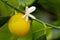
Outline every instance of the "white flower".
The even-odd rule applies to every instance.
[[[26,16],[26,20],[27,22],[29,18],[27,17],[31,17],[33,19],[37,19],[31,14],[29,14],[36,10],[36,8],[37,7],[33,6],[29,8],[28,7],[27,5],[26,7],[26,11],[24,16],[22,17],[25,18]]]

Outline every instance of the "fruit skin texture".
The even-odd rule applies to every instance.
[[[8,27],[11,33],[16,35],[19,36],[24,36],[29,32],[30,28],[30,21],[28,21],[30,20],[26,21],[26,18],[22,18],[23,14],[22,13],[18,13],[14,15],[13,15],[8,22]]]

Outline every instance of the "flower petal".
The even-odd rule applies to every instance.
[[[28,16],[26,16],[26,21],[28,21]]]
[[[34,16],[30,14],[29,17],[33,18],[31,19],[36,19],[36,17],[34,17]]]
[[[26,10],[30,13],[33,13],[31,12],[35,11],[36,7],[34,6],[31,7],[27,9],[29,10]]]

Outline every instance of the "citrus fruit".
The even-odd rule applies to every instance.
[[[28,21],[30,20],[26,21],[26,18],[22,18],[22,16],[25,14],[20,13],[16,13],[18,14],[13,15],[8,22],[8,27],[11,33],[16,35],[19,36],[23,36],[27,34],[29,32],[30,28],[30,21]]]

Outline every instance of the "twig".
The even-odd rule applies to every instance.
[[[49,24],[37,19],[35,19],[36,21],[43,24],[44,23],[49,26],[53,28],[60,29],[60,27],[59,27]]]
[[[15,7],[6,1],[0,0],[0,1],[4,3],[10,7],[22,13],[24,13],[24,11],[22,11],[22,10]]]

